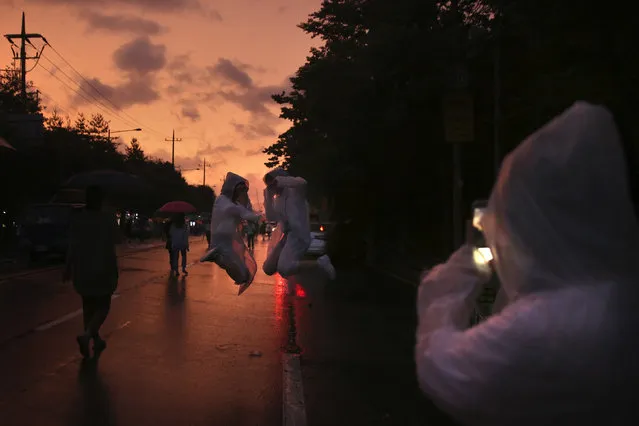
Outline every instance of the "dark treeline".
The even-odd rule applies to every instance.
[[[173,168],[171,163],[148,157],[134,137],[122,150],[115,140],[108,138],[109,123],[101,114],[95,114],[88,117],[80,112],[73,122],[69,117],[63,117],[55,110],[46,112],[44,135],[40,144],[22,146],[14,142],[18,151],[0,150],[0,209],[18,214],[24,206],[30,203],[50,201],[62,185],[74,174],[96,170],[107,169],[131,173],[143,178],[153,190],[117,207],[135,209],[149,215],[166,202],[174,200],[189,201],[202,211],[211,211],[214,195],[210,187],[188,185],[180,173]],[[30,87],[29,93],[26,99],[22,97],[17,73],[8,72],[0,78],[0,135],[10,143],[21,138],[7,121],[11,114],[44,113],[45,107],[40,101],[34,87]]]
[[[495,156],[500,159],[530,133],[577,100],[587,100],[607,105],[618,115],[630,146],[637,143],[634,131],[638,88],[635,82],[639,65],[635,51],[639,41],[639,31],[633,14],[620,7],[604,7],[601,2],[568,0],[503,1],[365,0],[324,0],[320,9],[299,27],[324,43],[312,52],[295,74],[291,91],[273,97],[282,107],[281,116],[293,124],[265,153],[270,155],[268,166],[280,164],[311,181],[317,198],[328,194],[337,219],[353,218],[371,245],[434,261],[446,256],[452,248],[452,145],[445,140],[442,98],[460,89],[455,83],[460,70],[467,69],[467,92],[474,101],[474,141],[462,145],[463,211],[467,220],[472,200],[488,197],[495,178]],[[494,151],[495,138],[500,143],[498,152]]]

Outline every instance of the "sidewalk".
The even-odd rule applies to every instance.
[[[338,271],[338,279],[321,290],[314,277],[301,277],[300,284],[306,287],[307,297],[296,301],[297,342],[303,351],[301,359],[308,426],[319,426],[339,424],[416,426],[431,425],[446,426],[455,424],[422,395],[416,381],[413,351],[415,342],[416,314],[415,300],[416,288],[392,280],[370,270]]]

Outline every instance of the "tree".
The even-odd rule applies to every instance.
[[[86,125],[87,131],[89,134],[98,135],[105,135],[108,133],[110,125],[108,121],[104,117],[101,113],[92,114],[90,119]]]
[[[130,162],[142,162],[146,161],[146,156],[137,138],[131,138],[130,146],[126,147],[126,153],[125,151],[126,160]]]
[[[88,132],[88,124],[87,120],[85,116],[82,112],[79,112],[74,123],[74,130],[79,134],[87,134]]]
[[[45,127],[49,130],[61,129],[65,127],[65,120],[60,114],[58,109],[54,107],[51,114],[45,120]]]

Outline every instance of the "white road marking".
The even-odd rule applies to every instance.
[[[82,314],[83,310],[79,309],[75,311],[65,315],[59,318],[44,324],[36,328],[35,327],[35,331],[41,332],[49,329],[70,320]],[[113,294],[111,299],[115,299],[121,296],[118,294]]]
[[[282,355],[283,375],[283,426],[306,426],[307,422],[300,361],[300,356],[295,354],[289,354],[285,353]]]

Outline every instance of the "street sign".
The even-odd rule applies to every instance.
[[[474,139],[474,105],[472,96],[467,93],[456,93],[446,95],[443,100],[443,114],[445,129],[445,134],[447,142],[455,143],[462,142],[472,142]]]

